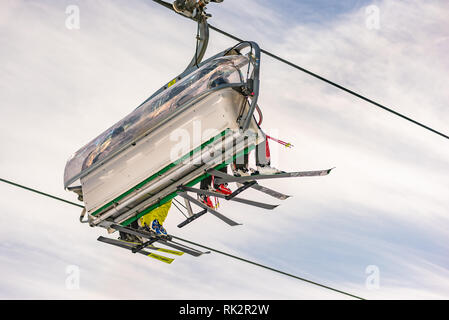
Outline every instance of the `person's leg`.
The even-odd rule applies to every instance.
[[[172,201],[171,200],[167,202],[154,209],[144,216],[140,218],[140,226],[149,228],[154,231],[158,234],[167,234],[166,230],[162,226],[167,216],[171,206]]]
[[[120,231],[119,234],[119,239],[126,241],[133,242],[141,242],[141,238],[140,240],[137,236],[133,235]],[[138,224],[138,220],[134,221],[129,225],[129,226],[134,229],[137,230],[139,226]]]
[[[210,176],[206,178],[202,180],[201,179],[200,185],[200,189],[205,190],[207,190],[211,184],[212,182],[212,176]]]
[[[200,181],[200,189],[204,190],[208,190],[212,183],[212,176],[210,176],[206,178]],[[211,200],[209,196],[203,195],[198,195],[199,200],[201,201],[208,206],[212,208],[214,207]]]
[[[216,184],[214,179],[214,183],[213,187],[215,190],[216,191],[226,195],[228,195],[232,194],[232,191],[228,188],[228,184],[227,183],[221,184]],[[227,165],[219,170],[220,171],[227,174]]]
[[[204,179],[200,182],[200,189],[204,190],[208,190],[209,188],[209,186],[216,188],[217,185],[215,184],[212,186],[212,182],[213,178],[214,177],[210,176]],[[218,170],[219,171],[225,173],[227,173],[227,166],[224,167]]]
[[[268,139],[265,136],[265,140],[261,143],[256,146],[256,165],[259,166],[269,166],[271,161]]]
[[[256,146],[256,162],[257,170],[259,174],[271,174],[280,173],[281,171],[273,167],[271,167],[271,156],[270,152],[268,139],[266,135],[263,133],[265,140]]]
[[[227,189],[227,184],[217,184],[215,183],[215,179],[211,176],[209,176],[201,181],[200,185],[200,189],[204,190],[208,190],[210,186],[211,187],[217,192],[219,192],[226,195],[232,194],[232,192],[228,187]],[[214,208],[212,201],[209,196],[205,195],[199,195],[199,198],[203,203],[212,208]],[[227,166],[226,166],[218,170],[224,173],[227,173]]]
[[[244,155],[239,157],[234,160],[231,166],[234,174],[240,174],[244,173],[248,171],[249,155],[250,154],[246,153]]]

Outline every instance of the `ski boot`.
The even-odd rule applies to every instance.
[[[215,191],[214,189],[213,191],[226,195],[228,195],[232,194],[232,190],[231,190],[227,187],[227,183],[223,184],[221,184],[215,187]]]
[[[272,167],[269,165],[257,165],[257,169],[256,174],[265,175],[270,175],[274,174],[283,173],[283,171],[279,170],[276,168]]]
[[[212,201],[209,196],[205,195],[199,195],[199,200],[203,203],[209,207],[213,209],[215,208],[212,202]]]
[[[248,168],[247,166],[237,166],[237,165],[233,163],[231,166],[231,168],[233,175],[237,177],[248,176],[252,173],[251,172]]]
[[[152,221],[150,230],[156,233],[156,235],[158,235],[167,236],[167,232],[163,226],[161,225],[157,219],[156,219]]]

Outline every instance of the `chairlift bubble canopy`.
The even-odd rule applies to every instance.
[[[66,164],[64,175],[64,188],[80,184],[79,179],[85,176],[124,150],[130,147],[160,125],[183,112],[187,108],[192,106],[189,102],[200,99],[214,91],[229,87],[240,87],[245,85],[245,76],[249,68],[250,58],[242,55],[228,55],[213,58],[203,63],[184,77],[179,76],[173,80],[174,84],[168,84],[144,102],[132,112],[88,143],[70,157]]]

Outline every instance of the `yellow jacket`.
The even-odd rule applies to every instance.
[[[143,226],[147,225],[151,227],[152,221],[156,219],[158,220],[161,225],[162,225],[165,220],[171,207],[172,199],[164,204],[154,209],[144,216],[139,219],[139,223],[142,227]]]

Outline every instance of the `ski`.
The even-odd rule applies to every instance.
[[[113,239],[108,238],[100,236],[97,240],[101,242],[109,244],[126,249],[130,250],[131,252],[135,247],[135,246],[129,243],[125,243],[119,240]],[[136,252],[152,258],[168,264],[170,264],[175,260],[172,258],[170,258],[156,254],[146,251],[142,249]]]
[[[258,182],[253,180],[243,184],[240,184],[237,189],[230,194],[225,197],[226,200],[233,200],[231,199],[236,197],[236,196],[252,186],[253,185],[257,183]]]
[[[203,252],[192,248],[180,243],[179,243],[172,240],[169,242],[160,241],[161,243],[165,245],[182,251],[186,253],[196,257],[200,256],[204,254],[210,254],[210,251],[207,251]]]
[[[152,246],[150,246],[149,249],[152,250],[158,251],[170,254],[181,256],[185,253],[184,252],[173,250],[163,248]]]
[[[331,169],[320,170],[314,171],[290,172],[281,173],[266,175],[262,175],[258,174],[246,176],[234,177],[235,176],[220,177],[217,179],[217,183],[223,183],[236,182],[241,183],[255,180],[270,179],[281,178],[298,177],[302,177],[323,176],[328,175],[333,168]],[[208,172],[211,174],[215,174],[216,169]]]
[[[179,195],[180,196],[186,199],[195,204],[203,209],[205,209],[212,214],[224,222],[231,226],[233,226],[242,225],[230,219],[206,205],[190,196],[185,192],[180,192]]]
[[[147,249],[158,251],[175,255],[181,256],[185,253],[181,251],[172,250],[159,247],[152,245],[150,245],[145,247]],[[119,239],[118,240],[118,241],[132,245],[137,246],[142,244],[138,242],[132,242]]]
[[[189,187],[184,186],[180,186],[180,190],[186,191],[193,192],[197,194],[201,194],[209,196],[213,196],[218,198],[222,198],[228,200],[237,202],[262,208],[265,209],[271,210],[277,207],[277,205],[273,205],[259,202],[251,200],[240,198],[235,196],[231,198],[220,193],[215,192],[206,190]]]
[[[267,187],[261,185],[257,183],[253,185],[252,184],[251,188],[266,194],[271,196],[275,198],[280,200],[284,200],[290,197],[290,196],[271,189]]]
[[[152,239],[156,238],[157,242],[164,245],[191,255],[197,257],[210,252],[203,252],[198,250],[173,241],[171,235],[165,236],[157,236],[156,234],[144,231],[136,230],[128,227],[124,227],[116,224],[111,224],[110,226],[112,229],[137,236],[147,239]]]
[[[251,188],[263,193],[264,193],[273,197],[280,200],[284,200],[290,197],[290,196],[271,189],[267,187],[261,185],[256,182],[255,184],[251,185],[250,189]],[[210,170],[209,173],[214,175],[215,176],[223,178],[230,177],[235,177],[233,176],[217,170]],[[246,181],[243,185],[245,184],[250,183]],[[242,184],[238,183],[240,187]]]

